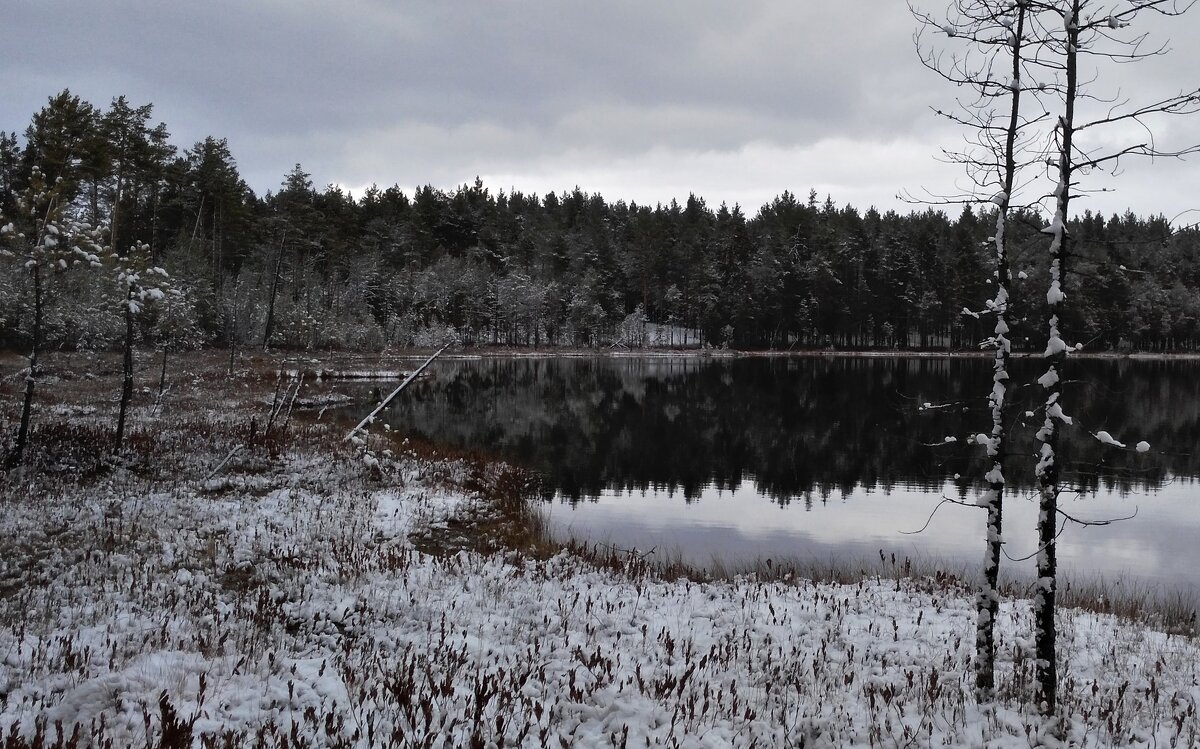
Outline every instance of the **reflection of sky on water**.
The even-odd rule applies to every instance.
[[[598,358],[442,361],[390,406],[385,419],[404,435],[494,456],[537,471],[556,526],[616,546],[679,550],[695,563],[799,556],[820,562],[877,561],[880,548],[975,571],[982,557],[982,511],[946,504],[919,536],[899,532],[921,528],[944,492],[969,502],[988,466],[972,434],[991,420],[979,384],[991,382],[990,362],[983,358]],[[1059,541],[1061,565],[1082,575],[1190,585],[1200,564],[1200,488],[1200,453],[1190,448],[1200,443],[1200,379],[1195,361],[1082,360],[1074,362],[1065,393],[1077,428],[1065,431],[1058,455],[1065,481],[1101,488],[1083,500],[1064,493],[1062,509],[1081,518],[1102,519],[1139,513],[1136,519],[1103,527],[1069,527]],[[1013,427],[1005,478],[1023,493],[1009,495],[1006,526],[1012,557],[1032,556],[1035,522],[1033,456],[1040,390],[1035,386],[1013,389],[1014,413],[1036,412]],[[1154,448],[1149,454],[1112,450],[1088,434],[1101,428],[1129,443],[1145,438]],[[1016,382],[1032,382],[1040,372],[1040,362],[1019,359],[1013,369]],[[1004,564],[1013,573],[1032,569],[1032,561]]]
[[[815,496],[810,510],[800,501],[783,506],[758,493],[750,480],[734,491],[706,488],[698,499],[686,503],[681,493],[606,490],[595,501],[546,503],[546,511],[555,530],[578,538],[682,556],[687,562],[702,565],[717,559],[730,566],[763,558],[827,561],[878,560],[879,549],[919,559],[943,560],[952,568],[976,564],[982,557],[983,511],[946,503],[929,519],[942,495],[918,489],[898,488],[888,492],[857,489],[844,496],[838,492],[824,501]],[[1132,576],[1169,587],[1195,587],[1200,580],[1200,513],[1196,513],[1200,485],[1179,480],[1157,491],[1122,495],[1103,491],[1083,498],[1063,494],[1059,508],[1074,517],[1089,521],[1137,515],[1106,526],[1068,526],[1057,542],[1062,571],[1070,577],[1115,579]],[[1005,507],[1005,533],[1011,558],[1033,556],[1037,508],[1029,493],[1009,497]],[[1007,569],[1032,574],[1032,559],[1019,562],[1004,560]],[[900,532],[919,530],[929,518],[928,528],[911,536]],[[953,486],[948,483],[944,491],[952,497]]]

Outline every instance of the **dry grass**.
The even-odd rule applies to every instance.
[[[45,381],[39,387],[27,470],[0,479],[0,497],[24,490],[32,480],[42,492],[60,492],[71,485],[96,481],[119,469],[162,484],[197,478],[197,460],[210,469],[239,444],[245,449],[220,471],[224,476],[259,474],[290,449],[332,456],[339,453],[347,420],[321,419],[318,411],[295,409],[284,427],[282,414],[267,428],[272,401],[287,397],[280,371],[299,364],[325,369],[401,369],[426,352],[401,352],[372,355],[343,353],[309,354],[243,352],[236,361],[232,379],[223,352],[186,352],[170,357],[167,397],[156,406],[158,366],[155,352],[141,352],[134,406],[135,421],[122,456],[112,457],[111,444],[120,374],[120,356],[114,353],[52,352],[44,356]],[[746,575],[765,581],[805,580],[849,585],[864,579],[932,579],[966,591],[975,571],[937,559],[879,554],[879,559],[769,559],[731,564],[717,558],[702,566],[685,563],[681,554],[660,551],[648,554],[611,545],[553,536],[538,498],[539,475],[482,451],[455,449],[385,431],[370,436],[369,449],[414,459],[423,467],[419,480],[442,488],[464,492],[478,499],[467,512],[446,521],[445,527],[427,528],[413,541],[421,552],[444,556],[460,552],[514,551],[520,558],[545,559],[566,551],[599,567],[666,580],[719,581]],[[1063,580],[1059,595],[1060,605],[1101,613],[1109,613],[1174,634],[1196,636],[1198,602],[1195,594],[1153,588],[1128,579]],[[0,353],[0,417],[15,424],[19,399],[18,374],[26,361],[18,353]],[[1027,581],[1009,581],[1005,595],[1023,598]],[[305,394],[330,384],[309,382]]]
[[[386,433],[371,435],[364,448],[384,458],[368,469],[360,452],[341,443],[347,426],[305,411],[266,430],[279,359],[249,358],[231,383],[219,357],[179,365],[193,368],[156,413],[151,394],[140,393],[129,448],[118,460],[103,457],[111,427],[108,410],[38,414],[34,465],[0,484],[0,503],[11,516],[0,580],[0,631],[17,643],[21,677],[84,685],[109,674],[137,674],[144,652],[182,653],[204,665],[165,667],[154,698],[103,711],[88,724],[53,721],[53,698],[29,709],[30,729],[0,735],[1,749],[123,745],[134,735],[138,746],[565,746],[589,740],[615,746],[682,743],[707,733],[740,745],[912,746],[979,742],[965,727],[983,721],[984,735],[1036,743],[1044,727],[1025,706],[1032,690],[1032,660],[1014,633],[1029,631],[1029,613],[1021,601],[1005,601],[999,687],[1002,707],[982,715],[970,698],[970,644],[954,632],[971,632],[970,573],[929,559],[785,560],[694,568],[675,555],[641,554],[613,546],[552,539],[542,512],[536,476],[480,452],[456,451]],[[1109,620],[1069,614],[1063,617],[1064,653],[1093,661],[1064,663],[1063,706],[1077,745],[1134,745],[1150,734],[1166,745],[1196,745],[1200,718],[1187,699],[1189,638],[1157,639]],[[1062,604],[1150,623],[1174,634],[1195,635],[1195,602],[1140,591],[1122,580],[1064,587]],[[413,536],[390,537],[379,525],[377,504],[400,490],[422,509]],[[266,719],[250,726],[222,707],[233,687],[272,697]],[[626,717],[584,740],[579,715],[613,712],[632,703],[662,720],[655,728]],[[112,373],[92,378],[61,379],[53,391],[60,404],[116,389]],[[346,691],[348,703],[321,699],[315,687],[331,674]],[[467,496],[452,515],[437,511],[436,495]],[[97,627],[105,631],[103,653],[83,633]],[[1117,674],[1088,683],[1075,673]],[[15,389],[0,391],[10,413]],[[1025,591],[1014,581],[1006,591],[1014,599]]]
[[[681,551],[642,551],[608,543],[556,536],[542,522],[534,526],[542,548],[566,552],[588,561],[597,567],[638,577],[670,581],[727,582],[744,577],[765,582],[792,584],[806,583],[854,585],[864,581],[906,581],[917,586],[965,595],[974,594],[977,572],[962,564],[951,564],[931,556],[916,557],[878,552],[878,558],[780,559],[760,559],[729,564],[717,556],[704,566],[686,562]],[[1200,636],[1196,621],[1200,606],[1196,591],[1157,587],[1128,579],[1073,579],[1062,577],[1058,597],[1060,607],[1110,615],[1174,636],[1193,638]],[[1001,593],[1008,599],[1028,599],[1033,584],[1029,579],[1001,581]]]

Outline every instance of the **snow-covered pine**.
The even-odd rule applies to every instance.
[[[123,445],[128,410],[133,390],[133,347],[136,333],[135,318],[142,313],[146,305],[160,302],[169,296],[177,298],[182,296],[181,292],[172,285],[167,272],[153,264],[153,257],[149,246],[139,241],[124,254],[111,253],[109,257],[113,267],[116,288],[115,303],[124,321],[123,354],[123,376],[114,446],[114,453],[119,452]]]
[[[18,216],[0,217],[0,247],[6,256],[15,258],[18,264],[30,275],[31,289],[32,326],[29,332],[30,348],[22,398],[22,410],[16,439],[5,460],[8,468],[22,464],[30,433],[33,400],[39,373],[39,356],[44,334],[46,312],[57,277],[80,265],[82,259],[94,260],[101,249],[99,242],[100,231],[84,223],[70,219],[58,198],[58,189],[50,185],[39,168],[35,167],[31,170],[29,185],[16,202]],[[19,223],[24,231],[18,231],[14,220]]]

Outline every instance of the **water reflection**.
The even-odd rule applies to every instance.
[[[574,499],[594,498],[611,489],[678,492],[690,500],[710,486],[732,490],[751,479],[759,490],[780,503],[849,494],[860,488],[887,492],[897,487],[941,490],[947,476],[963,476],[953,490],[966,496],[979,469],[982,450],[969,444],[968,435],[991,426],[981,394],[991,380],[987,361],[976,359],[920,358],[831,358],[721,360],[629,358],[448,361],[439,363],[433,376],[392,407],[387,417],[393,426],[455,445],[491,450],[540,470],[547,478],[548,491]],[[1108,449],[1078,429],[1067,439],[1062,458],[1071,478],[1083,488],[1125,491],[1159,486],[1168,475],[1196,476],[1200,466],[1190,449],[1200,438],[1200,383],[1193,362],[1077,361],[1077,380],[1067,384],[1064,402],[1081,427],[1107,431],[1131,443],[1145,439],[1168,454],[1135,455]],[[1038,391],[1036,386],[1015,391],[1017,421],[1035,425]],[[1012,460],[1008,478],[1022,488],[1033,485],[1031,461]],[[1017,426],[1013,454],[1033,454],[1032,429]],[[1036,363],[1019,362],[1016,380],[1031,379]],[[958,443],[941,444],[946,436],[957,437]]]
[[[704,566],[715,561],[731,567],[767,558],[850,565],[877,561],[880,549],[918,560],[929,559],[972,570],[982,556],[982,513],[951,505],[942,506],[920,534],[906,534],[922,528],[942,493],[898,487],[889,493],[861,489],[849,495],[829,497],[807,512],[770,502],[746,485],[733,492],[709,489],[685,506],[683,497],[654,493],[608,491],[594,502],[551,506],[550,521],[558,530],[590,541],[646,551]],[[1100,527],[1072,527],[1058,539],[1061,571],[1068,576],[1150,581],[1173,588],[1194,586],[1200,563],[1200,514],[1195,501],[1199,488],[1191,481],[1180,481],[1146,494],[1100,491],[1090,496],[1063,495],[1062,508],[1080,519],[1101,519],[1138,514],[1131,521]],[[1031,497],[1016,496],[1006,504],[1006,552],[1014,559],[1003,562],[1005,576],[1033,577],[1034,530],[1037,508]]]
[[[976,563],[980,554],[978,512],[944,507],[923,534],[907,537],[899,532],[919,528],[942,495],[973,501],[984,457],[969,435],[991,426],[982,394],[991,382],[987,359],[915,358],[668,359],[660,358],[451,360],[437,363],[431,374],[392,406],[387,417],[392,426],[433,441],[488,451],[540,470],[556,525],[582,535],[645,548],[677,549],[693,562],[768,556],[851,557],[876,555],[879,547]],[[1059,552],[1066,564],[1114,576],[1126,572],[1188,582],[1200,564],[1200,513],[1192,481],[1200,472],[1192,447],[1200,438],[1200,365],[1189,361],[1075,361],[1063,401],[1078,425],[1062,447],[1062,466],[1080,494],[1063,495],[1064,509],[1090,519],[1138,514],[1135,522],[1072,531],[1063,537]],[[1031,456],[1040,387],[1016,389],[1016,439],[1006,475],[1026,495],[1034,486]],[[1029,553],[1018,541],[1032,537],[1033,503],[1015,497],[1007,511],[1011,556]],[[1107,449],[1083,430],[1106,430],[1129,444],[1145,439],[1155,447],[1148,455]],[[1017,362],[1014,381],[1033,381],[1037,362]]]

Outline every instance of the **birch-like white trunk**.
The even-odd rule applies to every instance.
[[[1039,483],[1037,578],[1033,602],[1034,618],[1036,700],[1039,711],[1046,716],[1055,716],[1057,704],[1057,668],[1055,618],[1057,578],[1056,541],[1060,471],[1057,459],[1060,425],[1071,422],[1061,405],[1063,372],[1068,350],[1059,325],[1065,304],[1066,268],[1070,238],[1066,225],[1070,201],[1073,166],[1072,152],[1077,81],[1078,21],[1084,0],[1072,0],[1064,14],[1065,73],[1064,109],[1058,123],[1058,181],[1055,188],[1055,212],[1050,225],[1043,231],[1050,236],[1050,276],[1047,294],[1047,345],[1044,353],[1047,369],[1038,381],[1045,391],[1044,421],[1036,436],[1040,446],[1035,472]]]

